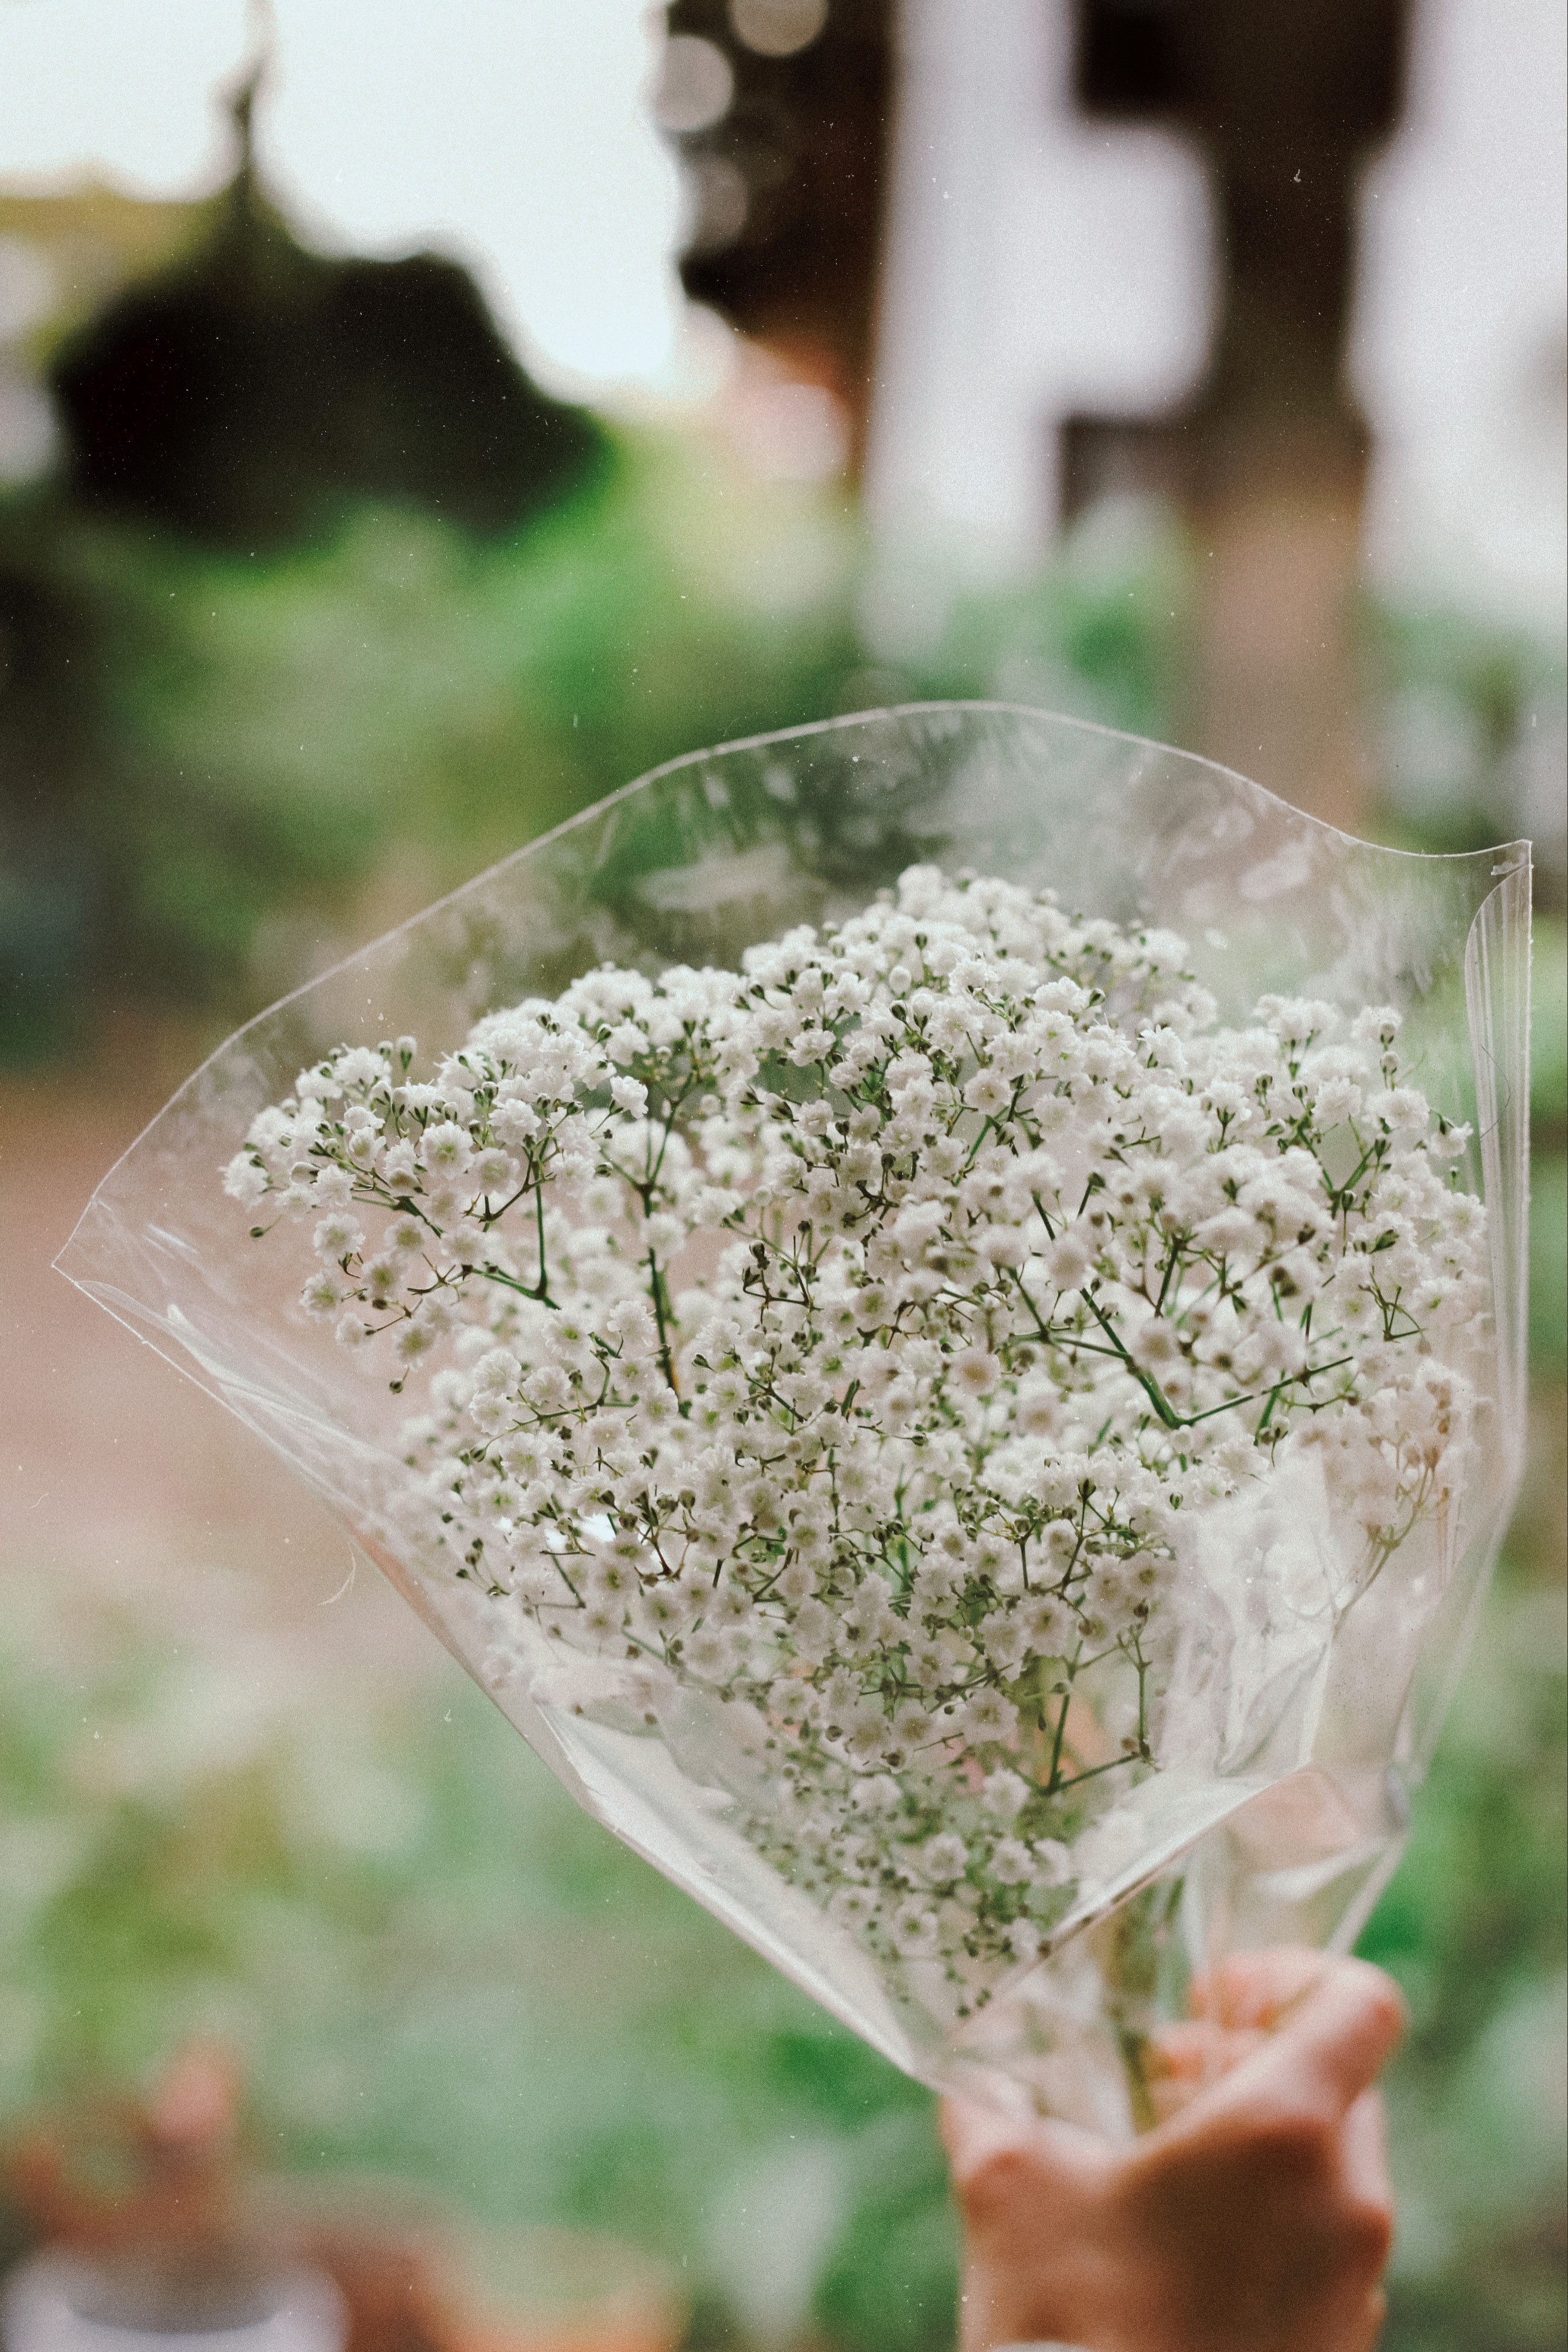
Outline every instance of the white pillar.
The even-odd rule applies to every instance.
[[[897,107],[867,484],[869,510],[884,541],[939,543],[981,572],[1039,554],[1057,525],[1056,429],[1074,411],[1154,415],[1195,386],[1207,353],[1214,310],[1214,225],[1204,169],[1189,147],[1165,132],[1094,125],[1071,111],[1068,0],[902,0]]]
[[[1362,191],[1357,287],[1350,376],[1375,436],[1366,517],[1369,570],[1385,591],[1454,602],[1471,610],[1560,629],[1568,600],[1568,556],[1564,545],[1564,307],[1568,295],[1568,191],[1564,187],[1565,61],[1562,0],[1422,0],[1413,25],[1411,85],[1404,128],[1369,172]]]

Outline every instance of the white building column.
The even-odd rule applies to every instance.
[[[1191,148],[1164,131],[1102,127],[1073,113],[1068,0],[903,0],[886,252],[866,486],[869,512],[884,541],[941,544],[962,567],[984,573],[1040,555],[1059,521],[1056,428],[1071,413],[1156,414],[1195,388],[1207,354],[1214,312],[1214,226],[1205,172]]]

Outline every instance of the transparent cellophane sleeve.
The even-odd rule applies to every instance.
[[[1348,1945],[1398,1857],[1410,1804],[1462,1663],[1516,1486],[1523,1419],[1529,927],[1529,845],[1452,856],[1419,856],[1355,842],[1207,761],[1079,721],[998,705],[934,705],[869,714],[695,754],[621,790],[284,1000],[231,1038],[193,1076],[99,1186],[58,1263],[71,1280],[231,1410],[325,1499],[581,1804],[891,2059],[915,2076],[1124,2134],[1145,2120],[1137,2053],[1185,2001],[1192,1971],[1255,1944]],[[1478,1402],[1463,1488],[1450,1507],[1422,1518],[1349,1607],[1343,1517],[1320,1470],[1298,1455],[1195,1522],[1180,1559],[1188,1618],[1167,1674],[1158,1766],[1086,1801],[1073,1825],[1070,1901],[1032,1957],[899,1955],[867,1939],[788,1864],[767,1823],[782,1778],[751,1710],[725,1706],[694,1676],[651,1717],[615,1664],[586,1659],[409,1533],[401,1433],[410,1402],[298,1309],[300,1263],[255,1243],[219,1180],[256,1118],[328,1054],[412,1034],[427,1064],[460,1048],[479,1019],[609,963],[654,975],[674,964],[733,969],[754,943],[852,919],[912,865],[1008,879],[1086,916],[1178,933],[1222,1023],[1244,1024],[1266,992],[1398,1012],[1405,1067],[1438,1115],[1469,1130],[1456,1180],[1485,1203],[1488,1306],[1457,1345]],[[845,1836],[869,1829],[841,1785]]]

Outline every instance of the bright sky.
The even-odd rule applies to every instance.
[[[297,218],[316,242],[386,254],[437,244],[474,266],[502,319],[556,379],[592,385],[654,375],[668,366],[681,303],[670,257],[678,218],[677,173],[643,104],[657,44],[645,0],[509,0],[489,6],[428,0],[274,0],[277,71],[261,121],[262,159]],[[234,76],[250,50],[245,0],[0,0],[0,179],[65,182],[90,170],[135,194],[175,197],[209,190],[225,175],[229,147],[213,91]]]

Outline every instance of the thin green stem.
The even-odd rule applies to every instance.
[[[1162,1423],[1170,1430],[1185,1425],[1156,1382],[1134,1362],[1113,1327],[1091,1293],[1084,1291],[1082,1295],[1087,1306],[1127,1370],[1144,1390]]]
[[[651,1295],[657,1326],[661,1367],[671,1391],[679,1401],[680,1391],[670,1345],[663,1275],[659,1267],[655,1253],[651,1248],[645,1260],[649,1270]]]
[[[1047,1796],[1055,1795],[1061,1787],[1060,1768],[1064,1738],[1066,1721],[1071,1697],[1071,1682],[1069,1687],[1061,1693],[1061,1702],[1057,1719],[1048,1777]]]
[[[532,1295],[543,1303],[553,1304],[549,1297],[546,1247],[542,1171],[536,1188],[535,1196],[537,1241],[538,1258],[538,1282]]]
[[[1123,1754],[1064,1780],[1055,1781],[1046,1793],[1052,1795],[1062,1794],[1113,1769],[1130,1764],[1140,1759],[1134,1754]]]

